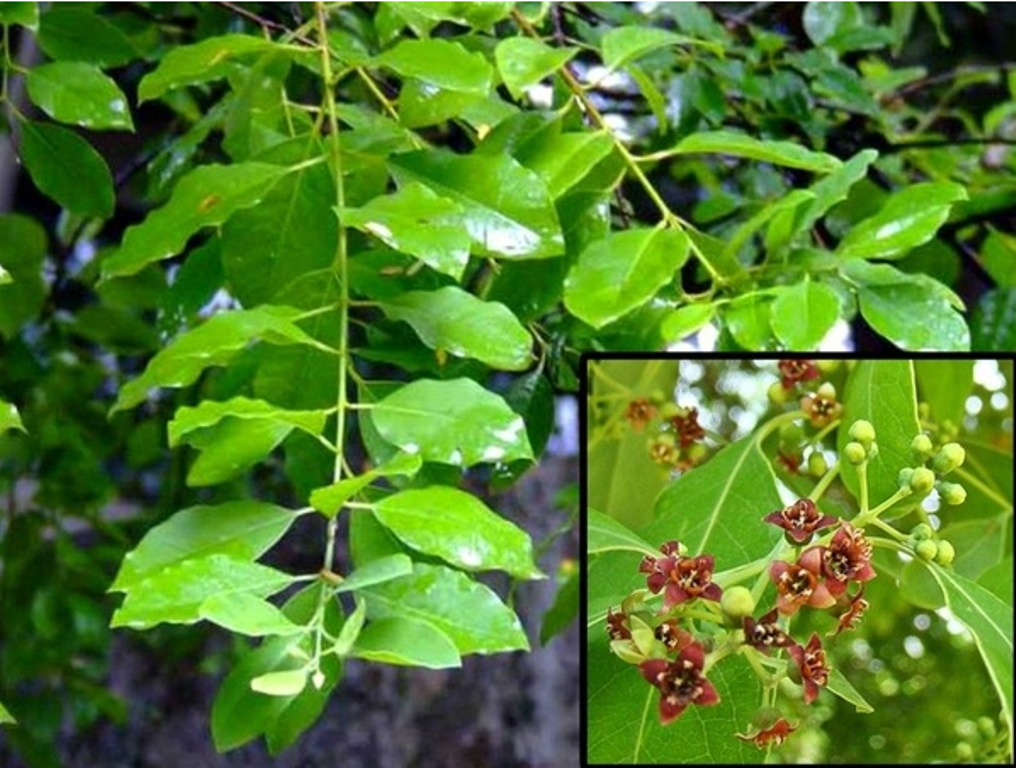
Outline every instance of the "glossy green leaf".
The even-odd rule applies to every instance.
[[[962,423],[965,412],[966,401],[973,387],[973,360],[932,360],[918,359],[914,361],[919,401],[928,403],[931,420],[939,425],[948,420],[957,425]]]
[[[1002,561],[1012,553],[1011,536],[1007,535],[1007,525],[1011,514],[1001,513],[992,518],[982,518],[954,521],[951,514],[953,508],[945,507],[948,511],[942,516],[948,521],[938,532],[939,538],[949,541],[955,549],[955,557],[951,565],[952,569],[958,574],[972,580],[979,580],[983,573]],[[970,494],[964,504],[971,503]]]
[[[419,455],[399,452],[383,465],[354,476],[345,478],[328,486],[316,489],[311,493],[310,502],[313,507],[329,518],[334,517],[347,500],[364,489],[376,479],[396,475],[413,476],[422,468],[423,461]]]
[[[837,294],[825,284],[806,280],[796,284],[779,293],[770,306],[770,322],[773,332],[788,350],[805,351],[818,348],[820,343],[839,317],[840,303]]]
[[[392,156],[388,161],[391,171],[401,185],[414,181],[424,184],[439,196],[451,199],[463,210],[463,221],[479,254],[514,258],[540,258],[560,255],[564,250],[564,242],[557,216],[545,184],[536,173],[524,167],[509,156],[457,155],[447,150],[425,150]]]
[[[818,2],[807,2],[804,8],[802,21],[805,32],[815,45],[821,45],[864,24],[862,13],[856,2],[844,2],[833,4]]]
[[[223,483],[237,476],[268,456],[293,430],[293,426],[283,421],[264,419],[240,419],[227,416],[216,424],[189,435],[184,441],[201,451],[187,473],[186,482],[191,487],[201,487]]]
[[[598,164],[609,156],[614,148],[614,142],[606,131],[552,133],[527,142],[515,157],[524,165],[539,174],[545,182],[552,197],[556,200],[584,179]]]
[[[846,199],[852,186],[866,176],[868,168],[878,158],[878,151],[871,149],[867,149],[859,152],[840,167],[812,184],[809,190],[815,197],[797,209],[782,211],[774,220],[773,227],[777,226],[781,218],[793,218],[793,233],[807,234],[821,217],[837,204]]]
[[[98,14],[94,8],[67,8],[59,6],[50,6],[40,20],[38,35],[39,46],[52,59],[86,62],[104,67],[114,67],[124,65],[139,55],[130,39],[119,28]]]
[[[13,429],[27,432],[22,423],[17,407],[13,404],[0,400],[0,435],[8,431]]]
[[[111,591],[126,591],[168,567],[189,559],[198,559],[214,554],[222,554],[241,559],[253,560],[259,557],[284,535],[296,518],[298,512],[272,504],[251,500],[229,502],[213,506],[193,506],[177,512],[168,519],[150,529],[135,548],[124,557]]]
[[[833,669],[829,675],[826,689],[835,695],[854,705],[857,712],[862,713],[870,713],[875,710],[852,685],[839,669]]]
[[[979,585],[1003,601],[1009,601],[1013,594],[1013,583],[1014,579],[1013,558],[1009,556],[985,571],[977,580]]]
[[[380,401],[371,410],[372,421],[383,439],[409,453],[419,453],[424,460],[463,466],[469,466],[481,462],[503,462],[533,458],[523,419],[513,412],[501,397],[485,389],[470,379],[461,378],[452,380],[417,380],[402,387]]]
[[[930,240],[948,217],[952,204],[959,200],[967,199],[967,193],[961,185],[950,182],[926,182],[912,185],[890,196],[877,214],[860,222],[849,231],[836,249],[836,253],[843,258],[887,259],[901,257],[912,249]]]
[[[218,751],[231,750],[264,733],[270,751],[274,754],[289,745],[319,717],[330,694],[342,675],[343,665],[333,654],[322,657],[321,670],[325,675],[325,683],[319,691],[314,685],[307,685],[298,696],[269,696],[252,691],[250,684],[254,678],[272,672],[299,669],[306,663],[290,652],[296,648],[306,654],[313,653],[313,635],[308,633],[296,638],[280,637],[271,639],[244,657],[225,679],[214,700],[211,721],[213,740]],[[303,590],[286,603],[282,610],[292,622],[302,625],[309,623],[317,607],[321,586],[315,584]],[[330,632],[337,633],[340,629],[338,612],[334,602],[329,602],[326,614],[326,624]]]
[[[1016,288],[998,288],[989,291],[980,298],[974,309],[971,321],[971,348],[976,351],[999,351],[1016,349]]]
[[[34,31],[38,28],[39,23],[38,2],[5,2],[0,5],[0,24],[7,25],[18,24]]]
[[[180,335],[151,359],[142,375],[126,383],[120,390],[112,411],[132,408],[145,400],[149,389],[160,387],[182,387],[194,382],[207,367],[227,364],[253,340],[257,339],[274,344],[300,344],[331,352],[303,331],[294,321],[302,314],[294,308],[265,305],[246,310],[237,310],[216,314],[197,327]]]
[[[843,406],[842,422],[848,429],[837,430],[837,449],[841,454],[845,445],[849,440],[848,428],[855,420],[862,419],[869,421],[875,427],[878,455],[867,463],[866,472],[868,483],[870,505],[879,504],[898,490],[897,476],[900,469],[912,465],[910,446],[913,439],[920,431],[917,415],[915,379],[911,362],[902,360],[860,360],[850,372],[845,388],[839,398]],[[848,490],[856,499],[860,493],[856,467],[844,461],[841,467],[841,477]]]
[[[149,214],[142,223],[128,228],[119,249],[102,262],[103,278],[132,275],[149,264],[169,258],[183,251],[190,237],[204,227],[220,225],[238,210],[257,205],[289,168],[257,162],[247,162],[230,165],[209,165],[196,168],[179,181],[167,203]]]
[[[987,224],[988,234],[981,247],[980,260],[982,265],[995,282],[1002,288],[1016,288],[1016,236],[998,230]]]
[[[511,311],[502,303],[485,301],[457,287],[447,286],[434,291],[408,291],[379,303],[380,309],[392,320],[408,322],[428,347],[459,357],[476,359],[495,369],[519,371],[528,368],[533,362],[531,337]]]
[[[138,101],[142,102],[157,98],[170,90],[184,86],[207,82],[225,77],[235,70],[236,59],[274,51],[283,51],[285,47],[259,36],[238,34],[231,34],[206,39],[191,45],[172,47],[156,68],[142,79],[138,87]]]
[[[221,594],[226,599],[237,593],[248,593],[263,598],[283,589],[293,583],[293,577],[275,569],[225,554],[211,554],[206,556],[183,560],[167,566],[128,590],[122,606],[114,612],[110,627],[126,626],[136,629],[146,629],[161,623],[193,623],[201,619],[200,608],[211,595]]]
[[[553,603],[543,615],[540,630],[540,644],[544,646],[548,645],[552,639],[565,631],[578,617],[581,595],[579,574],[576,570],[565,582],[559,584]]]
[[[113,214],[115,200],[112,179],[106,163],[87,141],[69,129],[56,125],[24,120],[21,124],[21,156],[33,182],[40,191],[73,213],[90,217],[108,218]]]
[[[471,241],[469,232],[462,219],[462,208],[452,200],[438,195],[425,185],[410,181],[396,192],[376,197],[360,208],[347,208],[340,211],[340,218],[346,225],[354,227],[374,236],[392,248],[415,257],[439,272],[460,280],[468,262]]]
[[[334,591],[338,593],[355,591],[410,575],[413,569],[413,562],[407,555],[399,553],[384,556],[366,563],[354,569]]]
[[[285,616],[275,605],[253,594],[244,592],[213,594],[204,600],[199,607],[199,618],[226,628],[233,632],[249,636],[286,635],[298,633],[305,630]]]
[[[698,331],[710,322],[716,314],[716,305],[711,303],[703,304],[690,304],[679,308],[665,318],[660,327],[661,336],[666,343],[676,342]]]
[[[284,424],[316,436],[322,433],[328,414],[326,410],[291,411],[279,408],[265,401],[243,397],[237,397],[221,402],[205,400],[195,407],[183,406],[177,410],[167,429],[169,446],[174,448],[182,442],[188,442],[187,438],[192,432],[214,426],[227,417],[258,421],[262,420]]]
[[[461,667],[461,658],[455,645],[447,635],[428,622],[411,618],[400,617],[373,621],[363,628],[351,650],[351,655],[365,660],[389,664],[423,667],[433,669]]]
[[[590,507],[587,512],[587,551],[591,555],[606,551],[617,550],[629,550],[657,556],[659,551],[635,533],[617,521]]]
[[[1,702],[0,704],[0,724],[7,723],[13,724],[17,722],[15,719],[5,707]]]
[[[8,274],[8,280],[0,286],[0,334],[9,339],[19,334],[24,325],[38,316],[43,307],[49,289],[43,278],[43,265],[47,250],[47,233],[35,219],[19,214],[0,215],[0,264]]]
[[[440,124],[457,118],[464,119],[470,108],[482,103],[487,98],[473,92],[439,89],[432,85],[414,78],[405,78],[399,93],[399,122],[404,128],[411,129]]]
[[[489,31],[493,24],[509,15],[513,7],[513,2],[444,2],[393,2],[389,4],[392,10],[408,24],[418,34],[425,36],[440,22],[446,21],[463,26]]]
[[[354,610],[347,616],[340,632],[332,645],[332,651],[340,656],[346,656],[359,636],[366,620],[366,602],[362,599],[356,597]]]
[[[610,29],[602,38],[603,63],[610,69],[616,69],[657,49],[674,46],[699,43],[700,41],[656,27],[647,26],[627,26]]]
[[[595,241],[582,252],[566,278],[564,300],[569,312],[595,328],[600,328],[648,302],[664,285],[678,277],[678,271],[688,258],[689,242],[685,233],[674,229],[638,228],[612,234],[604,239]]]
[[[104,74],[97,66],[81,62],[62,61],[39,65],[30,70],[27,77],[27,85],[29,96],[36,105],[55,120],[96,130],[133,130],[133,124],[126,98],[115,82]]]
[[[736,229],[730,237],[726,247],[726,252],[730,258],[738,259],[745,244],[750,242],[761,228],[780,214],[787,211],[794,211],[806,204],[813,199],[813,193],[808,190],[794,190],[775,201],[765,205],[749,219]],[[773,245],[767,236],[766,243],[767,250]],[[771,251],[767,256],[772,257]]]
[[[902,349],[910,351],[966,351],[970,349],[970,332],[963,317],[955,310],[963,305],[950,289],[927,275],[904,273],[887,264],[873,264],[861,259],[850,259],[841,264],[841,274],[856,286],[862,315],[872,328]]]
[[[549,46],[540,41],[524,37],[511,37],[501,41],[495,50],[495,61],[502,80],[515,100],[522,98],[526,90],[557,70],[573,58],[577,49],[567,47],[557,48]]]
[[[479,571],[496,569],[503,570],[519,578],[538,578],[542,576],[534,562],[531,540],[525,531],[494,512],[472,494],[447,486],[408,489],[385,497],[375,505],[374,512],[378,520],[408,546],[425,554],[436,556],[464,570]]]
[[[493,69],[482,54],[468,51],[459,43],[440,39],[424,40],[404,40],[371,60],[371,65],[388,69],[404,77],[412,77],[435,87],[482,96],[492,87]]]
[[[360,592],[366,598],[370,620],[407,617],[430,623],[452,639],[461,655],[473,653],[486,654],[517,650],[528,650],[529,644],[518,618],[489,588],[475,581],[466,573],[441,566],[415,563],[411,575],[366,588]]]
[[[746,293],[734,299],[722,308],[722,318],[727,328],[738,344],[748,350],[764,350],[772,347],[774,339],[771,323],[771,297],[761,293]]]
[[[257,676],[250,681],[250,689],[256,692],[271,696],[282,697],[292,697],[302,693],[308,681],[308,673],[305,667],[295,670],[286,670],[270,672]]]
[[[668,154],[721,154],[761,161],[783,166],[823,173],[830,173],[842,167],[842,162],[834,156],[821,152],[812,151],[788,141],[765,141],[742,134],[721,130],[693,134],[682,139]]]

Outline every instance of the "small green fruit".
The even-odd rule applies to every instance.
[[[996,735],[996,727],[994,721],[990,718],[986,716],[980,716],[977,721],[978,728],[986,739],[990,739]]]
[[[825,382],[819,386],[816,394],[820,397],[825,399],[832,400],[836,400],[836,390],[834,385],[829,382]]]
[[[939,541],[935,559],[938,564],[945,566],[949,565],[953,562],[955,555],[955,551],[953,545],[946,540]]]
[[[665,421],[670,419],[679,414],[681,410],[679,406],[671,401],[663,404],[660,409],[660,415]]]
[[[965,741],[963,741],[956,744],[956,755],[959,760],[968,761],[972,760],[974,756],[973,748],[971,744]]]
[[[910,487],[915,493],[926,494],[930,492],[934,486],[935,482],[935,476],[932,471],[924,467],[918,467],[914,469],[910,479]]]
[[[938,546],[934,541],[927,539],[918,543],[915,549],[916,554],[922,559],[926,561],[930,561],[936,557],[938,550]]]
[[[774,381],[769,387],[767,391],[767,395],[770,403],[775,406],[783,406],[786,401],[786,393],[780,381]]]
[[[932,468],[938,474],[943,475],[947,474],[963,464],[965,457],[965,451],[962,446],[954,442],[943,445],[934,458],[932,462]]]
[[[911,444],[912,457],[915,463],[922,463],[928,459],[933,453],[933,445],[931,440],[927,434],[920,434],[915,436]]]
[[[849,442],[844,446],[843,453],[844,458],[851,464],[856,466],[865,462],[867,458],[867,453],[863,445],[858,442]]]
[[[814,451],[809,455],[808,466],[809,475],[815,478],[819,478],[825,475],[828,470],[828,464],[823,454],[818,451]]]
[[[901,489],[910,487],[910,484],[914,470],[912,467],[903,467],[898,474],[898,485]]]
[[[804,431],[802,426],[796,422],[790,422],[782,425],[779,430],[779,435],[781,443],[797,447],[804,438]]]
[[[735,627],[741,626],[741,619],[752,614],[756,606],[750,590],[743,586],[733,586],[724,591],[721,600],[721,608],[725,619],[729,619],[728,624]]]
[[[857,420],[851,425],[848,433],[851,439],[860,443],[866,447],[870,445],[875,439],[875,430],[871,423],[865,420]]]
[[[960,484],[941,482],[939,485],[939,492],[941,497],[945,503],[952,506],[959,505],[964,503],[967,495],[964,487]]]
[[[917,541],[919,541],[931,538],[933,534],[932,528],[926,523],[920,523],[912,529],[911,536]]]

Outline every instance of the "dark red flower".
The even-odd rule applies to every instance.
[[[837,595],[845,591],[848,581],[852,580],[860,582],[867,581],[877,576],[870,563],[873,548],[861,530],[853,527],[849,522],[843,521],[841,527],[834,536],[828,547],[821,548],[822,570],[830,581],[830,589]]]
[[[834,631],[827,633],[827,636],[834,636],[845,630],[857,628],[856,627],[869,605],[868,601],[863,598],[863,584],[858,593],[850,599],[846,610],[840,614],[837,628]]]
[[[776,561],[771,564],[769,573],[778,590],[777,607],[780,613],[788,615],[795,613],[803,605],[815,608],[827,608],[835,604],[835,598],[826,585],[820,578],[821,568],[821,557],[808,554],[821,548],[816,547],[805,552],[796,564],[783,561]]]
[[[834,398],[825,397],[816,393],[805,395],[800,400],[800,407],[808,416],[813,427],[821,428],[839,418],[842,412],[842,405]]]
[[[649,449],[649,456],[651,460],[658,464],[669,466],[676,464],[680,458],[680,450],[676,444],[674,436],[668,433],[659,435],[650,442]]]
[[[819,377],[819,372],[814,362],[810,360],[789,359],[779,361],[778,366],[781,376],[781,383],[784,390],[791,390],[797,383],[812,380]]]
[[[777,609],[775,608],[766,614],[756,623],[752,617],[748,616],[744,617],[742,621],[745,634],[745,643],[768,654],[769,649],[773,647],[791,647],[794,643],[793,639],[776,625]]]
[[[763,518],[764,521],[782,527],[787,533],[787,537],[797,544],[802,544],[810,540],[814,532],[819,529],[829,527],[837,523],[837,518],[822,514],[811,499],[804,498],[780,510],[775,511]]]
[[[803,460],[803,455],[799,454],[788,453],[779,448],[777,455],[777,462],[783,465],[791,475],[796,475],[800,474],[800,467]]]
[[[640,671],[645,679],[660,690],[661,694],[659,709],[661,724],[667,725],[679,716],[689,704],[712,705],[719,703],[719,697],[714,687],[702,674],[704,652],[700,644],[694,643],[681,651],[680,656],[673,662],[662,659],[651,659],[640,664]]]
[[[791,646],[788,651],[800,670],[801,680],[804,687],[804,702],[809,705],[818,695],[818,686],[826,686],[830,669],[827,665],[825,653],[821,646],[821,642],[817,634],[813,633],[808,645],[803,648],[799,645]]]
[[[627,617],[623,611],[615,614],[612,607],[608,609],[607,622],[607,630],[611,640],[631,639],[631,633],[626,623]]]
[[[655,637],[666,646],[669,653],[678,653],[688,647],[694,642],[694,638],[692,634],[680,628],[675,620],[668,620],[657,626],[654,632]]]
[[[688,409],[680,409],[678,413],[671,417],[669,421],[679,438],[679,443],[682,448],[686,448],[696,441],[704,438],[705,433],[702,427],[697,422],[697,408],[690,408]]]
[[[671,556],[655,559],[654,569],[647,578],[647,586],[655,595],[665,588],[663,605],[665,610],[684,602],[697,598],[718,601],[722,595],[722,589],[711,581],[714,564],[714,557],[710,555],[694,557]]]
[[[787,720],[781,717],[774,723],[768,727],[759,729],[753,734],[734,734],[739,738],[745,741],[752,741],[758,748],[763,748],[771,744],[780,745],[793,732],[798,728],[791,726]],[[756,730],[754,727],[750,730]]]
[[[634,431],[639,432],[643,431],[648,421],[656,415],[658,409],[646,398],[638,398],[630,402],[626,411],[626,417]]]

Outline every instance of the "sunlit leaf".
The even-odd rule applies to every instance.
[[[38,65],[30,70],[27,77],[28,92],[33,102],[55,120],[92,129],[133,130],[133,124],[126,97],[115,82],[94,65],[81,62],[67,61]]]
[[[788,141],[766,141],[730,131],[714,131],[693,134],[682,139],[668,154],[721,154],[761,161],[789,167],[825,173],[833,172],[842,166],[842,162],[834,156],[821,152],[812,151]]]
[[[455,645],[446,634],[428,622],[412,618],[400,617],[372,621],[361,631],[351,650],[351,655],[370,661],[390,664],[416,666],[437,669],[461,666],[461,658]]]

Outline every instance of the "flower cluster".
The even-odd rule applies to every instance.
[[[674,470],[683,471],[698,465],[706,458],[707,450],[703,442],[706,432],[698,422],[698,410],[693,407],[683,407],[671,402],[662,404],[662,397],[657,395],[652,398],[641,397],[630,400],[625,410],[625,418],[633,431],[640,432],[648,431],[652,433],[648,440],[648,454],[653,462]]]

